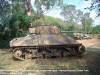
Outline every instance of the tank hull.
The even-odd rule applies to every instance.
[[[25,37],[17,38],[14,39],[10,41],[10,46],[12,50],[13,54],[13,56],[14,58],[22,60],[30,58],[42,57],[43,58],[56,56],[57,57],[62,57],[70,55],[71,56],[79,56],[83,54],[84,54],[85,50],[85,47],[80,43],[79,43],[75,40],[68,36],[67,37],[61,33],[60,34],[60,30],[56,27],[43,26],[41,27],[41,26],[36,29],[34,30],[36,30],[36,34],[32,34]],[[57,31],[55,31],[56,28]],[[53,29],[54,28],[54,31]]]

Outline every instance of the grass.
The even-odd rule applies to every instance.
[[[31,60],[20,61],[16,61],[12,59],[12,56],[10,52],[7,51],[9,50],[0,50],[0,69],[7,70],[62,70],[60,69],[65,70],[88,70],[90,71],[90,75],[99,75],[100,71],[99,73],[100,67],[99,68],[100,64],[100,60],[99,62],[100,56],[100,50],[95,48],[87,48],[86,54],[82,57],[67,57],[62,59],[60,58],[56,58],[42,59],[38,59],[40,58]]]

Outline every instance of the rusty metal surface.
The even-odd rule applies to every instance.
[[[13,46],[33,46],[46,45],[65,45],[78,44],[78,42],[69,37],[64,37],[63,35],[59,34],[54,34],[52,35],[30,35],[25,37],[14,39],[12,43]]]

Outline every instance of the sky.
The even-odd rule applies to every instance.
[[[91,2],[91,0],[87,1],[87,2],[83,0],[64,0],[64,4],[71,4],[76,6],[76,9],[79,9],[85,13],[85,12],[89,12],[89,10],[83,9],[90,6]],[[45,13],[45,15],[50,16],[57,18],[59,18],[63,19],[63,18],[60,14],[61,10],[58,8],[53,8],[53,9]],[[96,14],[95,11],[91,11],[90,13],[90,17],[94,20],[94,23],[92,24],[96,25],[100,24],[100,20],[99,22],[100,18],[100,17],[96,18]],[[34,8],[34,0],[30,0],[32,1],[32,5]]]

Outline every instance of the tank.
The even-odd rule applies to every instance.
[[[14,39],[10,41],[10,47],[13,53],[13,57],[20,60],[23,60],[31,58],[40,58],[55,57],[59,57],[74,56],[79,56],[83,55],[85,51],[85,47],[80,43],[79,43],[75,40],[68,36],[66,36],[62,33],[61,32],[60,28],[59,28],[56,26],[52,26],[50,25],[46,26],[42,25],[44,26],[37,26],[30,28],[29,29],[30,34],[24,37],[16,38],[14,38]]]

